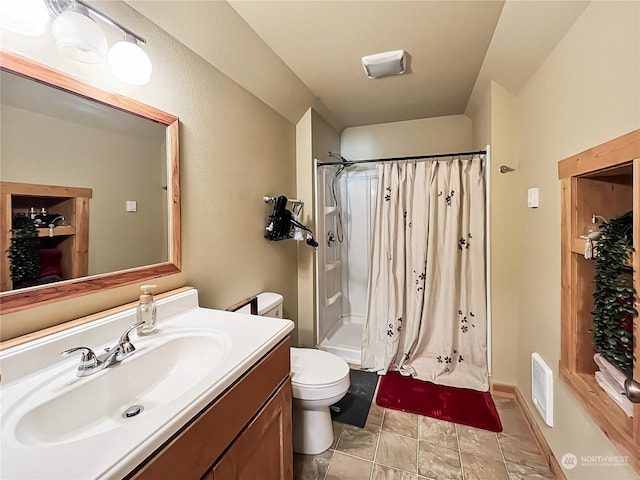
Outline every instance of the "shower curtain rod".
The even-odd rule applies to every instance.
[[[391,161],[413,160],[426,159],[430,159],[468,155],[473,155],[486,154],[487,150],[481,150],[477,151],[464,152],[441,154],[400,157],[384,158],[351,161],[344,159],[344,161],[328,162],[317,163],[318,167],[322,166],[351,165],[365,163],[371,163]],[[336,156],[342,157],[336,154],[329,153],[330,156]]]

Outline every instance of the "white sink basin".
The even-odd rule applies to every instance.
[[[179,397],[195,385],[227,355],[230,349],[230,341],[227,335],[208,333],[162,339],[162,343],[138,349],[132,356],[117,364],[93,375],[71,383],[68,387],[57,390],[54,386],[69,376],[68,372],[60,373],[38,388],[51,393],[51,398],[29,410],[16,424],[15,436],[18,441],[27,445],[38,445],[74,441],[116,428],[127,422],[134,422],[158,406],[165,405]],[[128,418],[123,418],[123,412],[133,405],[143,406],[141,414]],[[25,411],[24,405],[20,405],[19,411]],[[42,396],[42,390],[34,399]]]
[[[114,314],[96,322],[71,329],[0,352],[2,375],[0,390],[2,461],[0,465],[0,479],[120,479],[126,476],[217,398],[293,329],[292,321],[199,308],[196,290],[188,290],[158,301],[159,333],[148,337],[130,337],[137,351],[119,363],[87,377],[75,376],[81,358],[61,358],[59,352],[75,346],[89,346],[99,353],[101,347],[112,346],[123,331],[135,322],[135,309]],[[141,405],[144,409],[134,417],[124,418],[123,412],[134,405]]]

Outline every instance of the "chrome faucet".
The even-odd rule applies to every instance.
[[[131,342],[129,336],[130,332],[143,325],[145,322],[139,322],[126,329],[114,347],[107,348],[103,354],[96,355],[92,349],[88,347],[75,347],[61,352],[61,356],[68,356],[78,351],[82,351],[81,360],[76,373],[77,377],[82,377],[91,375],[119,362],[133,354],[135,347]]]

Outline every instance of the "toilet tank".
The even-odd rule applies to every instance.
[[[279,318],[283,318],[283,296],[279,294],[271,292],[264,292],[257,295],[258,307],[258,315]],[[247,305],[237,310],[237,312],[246,313],[251,313],[250,306]]]
[[[258,295],[258,315],[279,318],[283,318],[283,296],[279,294],[270,292],[263,292]]]

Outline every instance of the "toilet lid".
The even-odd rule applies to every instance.
[[[292,383],[309,387],[321,387],[339,383],[349,376],[349,366],[345,361],[337,356],[321,350],[302,348],[291,348],[291,371]]]

